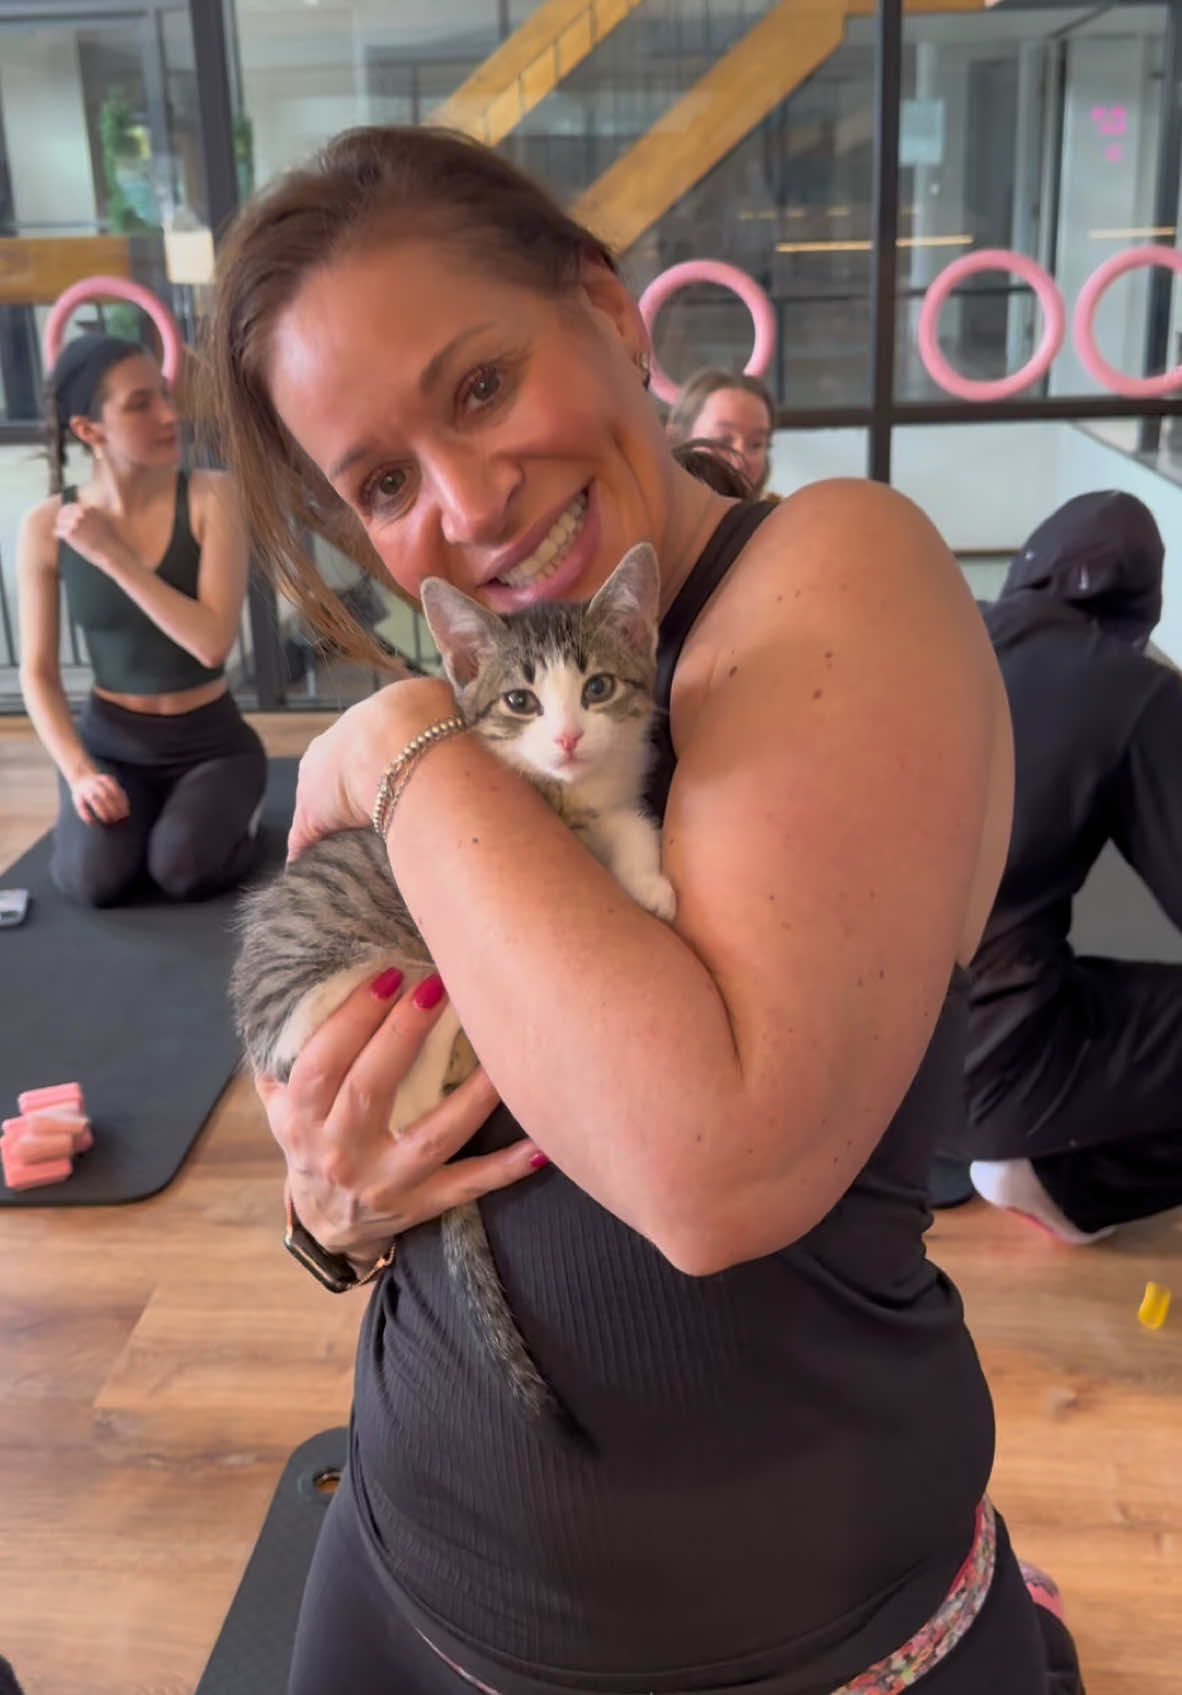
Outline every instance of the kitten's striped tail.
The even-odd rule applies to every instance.
[[[495,1264],[478,1203],[468,1202],[447,1212],[441,1222],[445,1261],[449,1275],[462,1293],[479,1341],[525,1411],[534,1418],[560,1411],[557,1401],[532,1360],[510,1310]]]

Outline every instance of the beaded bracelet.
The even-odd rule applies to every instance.
[[[437,722],[412,739],[385,770],[379,784],[371,815],[372,829],[384,841],[394,809],[406,786],[413,771],[426,751],[433,743],[463,731],[467,728],[465,721],[458,715]]]

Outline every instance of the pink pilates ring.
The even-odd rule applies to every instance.
[[[1010,250],[984,249],[955,260],[944,269],[929,287],[922,302],[917,329],[917,345],[924,368],[939,386],[959,399],[982,402],[1000,400],[1016,395],[1040,377],[1049,367],[1062,344],[1065,327],[1065,309],[1059,290],[1045,269],[1032,259]],[[1027,363],[1007,377],[988,381],[967,379],[952,369],[939,348],[936,331],[939,314],[952,289],[969,277],[990,270],[1011,271],[1032,286],[1043,310],[1045,325],[1041,343]]]
[[[1155,377],[1137,378],[1121,373],[1103,359],[1096,348],[1093,332],[1093,320],[1100,298],[1111,282],[1129,270],[1148,265],[1164,266],[1177,274],[1182,273],[1182,251],[1159,245],[1143,245],[1118,254],[1101,264],[1093,273],[1080,291],[1073,314],[1072,333],[1077,356],[1091,377],[1114,394],[1134,398],[1154,398],[1166,395],[1182,385],[1182,363]]]
[[[114,276],[94,275],[73,284],[60,295],[50,310],[43,331],[43,353],[47,368],[51,368],[59,354],[65,326],[76,307],[85,302],[103,299],[119,299],[140,307],[150,318],[161,339],[163,376],[170,385],[175,382],[181,363],[182,345],[178,326],[166,306],[147,288],[130,280]]]
[[[735,266],[717,260],[691,260],[670,267],[650,283],[639,298],[639,309],[651,339],[656,318],[662,306],[676,293],[691,282],[715,284],[733,292],[748,309],[754,329],[754,345],[744,373],[761,378],[771,364],[775,343],[775,318],[772,304],[767,295],[751,277]],[[659,399],[670,404],[676,400],[679,390],[653,357],[651,363],[651,389]]]

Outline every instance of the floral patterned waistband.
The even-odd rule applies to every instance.
[[[834,1691],[832,1695],[899,1695],[940,1663],[963,1638],[981,1611],[991,1587],[996,1559],[996,1518],[991,1502],[984,1496],[976,1511],[973,1541],[968,1554],[943,1602],[929,1620],[901,1647]]]
[[[927,1673],[934,1669],[961,1641],[981,1611],[992,1584],[996,1558],[996,1522],[994,1510],[987,1497],[982,1498],[976,1511],[972,1545],[946,1596],[932,1617],[899,1648],[832,1692],[832,1695],[902,1695]],[[494,1689],[463,1670],[424,1636],[426,1644],[459,1676],[482,1695],[499,1695]]]

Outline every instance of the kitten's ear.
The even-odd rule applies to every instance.
[[[496,646],[502,622],[493,614],[442,579],[429,578],[422,583],[420,593],[422,610],[432,636],[440,652],[447,675],[454,687],[463,688],[475,678],[488,654]]]
[[[601,618],[615,629],[629,646],[646,654],[654,652],[657,636],[660,578],[656,554],[651,545],[646,542],[633,546],[623,557],[589,604],[588,614]]]

